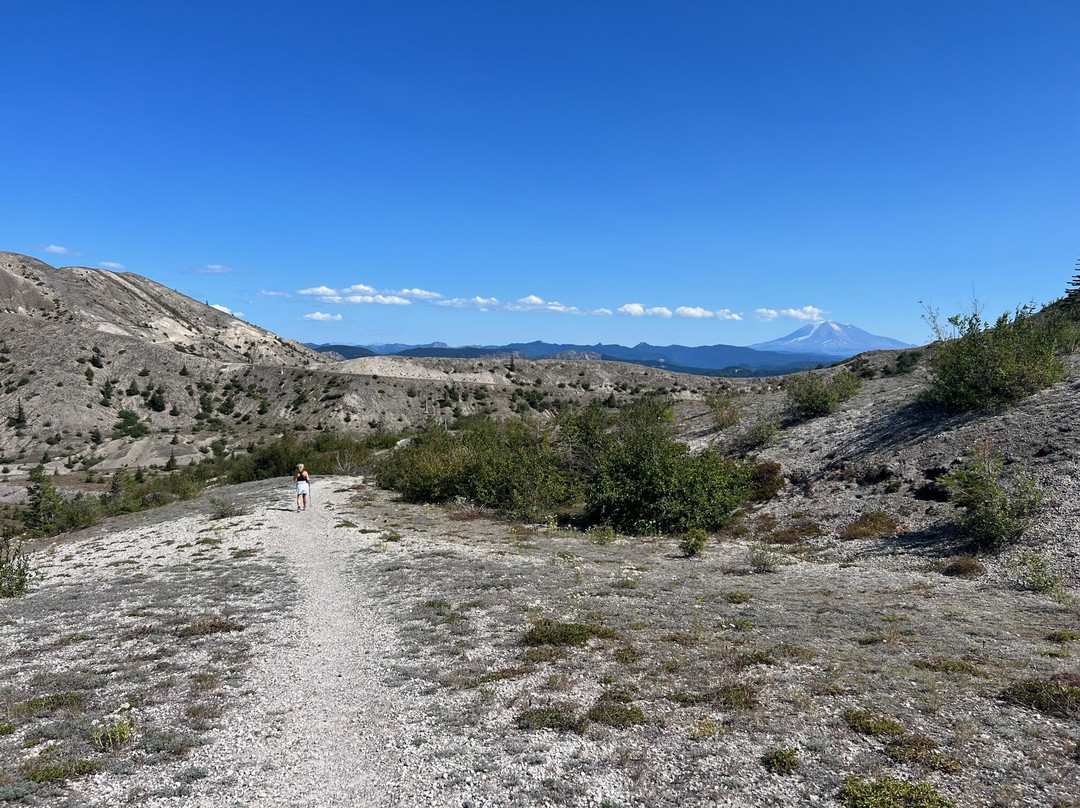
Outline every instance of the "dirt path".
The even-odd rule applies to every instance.
[[[296,513],[290,494],[244,518],[257,523],[263,553],[280,556],[296,582],[296,605],[274,625],[272,642],[255,650],[245,678],[246,701],[231,711],[213,743],[194,753],[190,762],[214,773],[190,794],[149,804],[283,806],[377,806],[393,804],[391,793],[400,768],[395,750],[402,719],[396,692],[380,683],[385,678],[380,662],[391,653],[395,637],[369,596],[346,577],[351,555],[364,543],[364,534],[336,528],[338,507],[350,496],[346,491],[333,492],[333,480],[315,487],[312,506],[306,512]]]

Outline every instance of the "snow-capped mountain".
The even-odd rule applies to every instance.
[[[898,349],[911,347],[905,343],[889,338],[871,334],[850,324],[843,324],[832,321],[823,321],[809,324],[782,338],[749,346],[754,349],[781,352],[826,354],[841,357],[849,357],[865,351]]]

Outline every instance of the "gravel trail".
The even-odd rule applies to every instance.
[[[397,804],[392,794],[401,767],[395,747],[401,737],[402,715],[398,692],[385,686],[381,661],[390,655],[396,637],[373,601],[345,575],[351,555],[363,542],[355,530],[334,529],[340,519],[334,512],[349,493],[331,493],[333,482],[324,480],[313,491],[313,503],[306,512],[296,512],[291,495],[255,514],[260,522],[259,535],[265,554],[280,555],[298,584],[295,608],[273,625],[273,638],[255,651],[245,684],[245,703],[230,712],[215,741],[193,755],[191,763],[212,772],[189,797],[159,804],[194,806],[377,806]]]

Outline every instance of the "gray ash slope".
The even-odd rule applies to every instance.
[[[316,352],[199,302],[137,274],[84,267],[55,268],[33,258],[9,252],[0,252],[0,312],[47,320],[102,334],[131,337],[152,345],[161,345],[171,349],[177,346],[196,354],[221,361],[284,365],[302,365],[327,361]]]

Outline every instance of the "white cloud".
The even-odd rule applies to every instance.
[[[536,295],[529,295],[513,303],[506,304],[501,308],[506,311],[521,312],[549,312],[571,314],[585,314],[581,309],[554,301],[546,301]]]
[[[779,310],[766,308],[759,308],[755,310],[755,315],[761,322],[771,322],[779,318],[791,319],[803,321],[820,321],[825,310],[809,305],[797,309],[791,308]]]
[[[741,314],[733,312],[728,309],[723,309],[715,312],[715,316],[719,319],[723,320],[740,321],[743,319]]]
[[[51,244],[42,248],[44,252],[53,254],[66,255],[77,255],[80,254],[65,247],[57,245]]]
[[[424,300],[435,300],[443,297],[442,294],[417,288],[411,289],[404,289],[392,292],[392,294]]]
[[[232,269],[223,265],[214,264],[188,270],[191,272],[197,274],[212,275],[229,274],[234,273]]]
[[[345,295],[369,295],[374,294],[378,291],[374,288],[365,284],[354,284],[341,291],[340,294]]]
[[[701,319],[715,317],[712,311],[698,307],[679,307],[674,312],[675,316],[687,318],[697,318]]]
[[[125,270],[128,268],[124,265],[119,263],[103,261],[104,262],[99,262],[99,266],[110,270],[119,271]]]
[[[652,316],[664,318],[669,318],[673,316],[671,310],[665,307],[651,307],[647,308],[641,304],[637,303],[625,304],[618,309],[619,313],[635,317],[644,316]]]
[[[336,290],[325,286],[320,286],[306,289],[298,290],[298,294],[305,295],[310,295],[327,296],[332,297],[338,294]]]
[[[233,315],[233,312],[227,307],[223,305],[217,304],[211,304],[210,307],[226,314]]]
[[[327,302],[343,302],[353,304],[371,304],[394,305],[411,305],[411,301],[399,296],[376,294],[350,294],[339,300],[330,300],[326,298],[321,298]]]
[[[818,321],[822,319],[823,309],[808,305],[798,309],[784,309],[779,312],[780,316],[791,319],[807,321]]]
[[[471,298],[456,298],[436,301],[436,305],[455,308],[477,308],[484,311],[499,306],[499,302],[497,298],[485,298],[478,296]]]
[[[257,293],[261,296],[274,297],[278,297],[291,298],[292,294],[287,292],[268,290],[261,290]]]
[[[341,314],[330,314],[317,311],[315,312],[303,315],[300,319],[305,321],[328,322],[339,322],[343,319]]]
[[[479,296],[471,298],[457,298],[433,301],[435,305],[453,308],[473,308],[485,311],[491,310],[509,312],[545,312],[576,315],[603,316],[608,316],[612,314],[611,310],[602,308],[587,310],[553,301],[547,301],[536,295],[528,295],[513,302],[502,303],[498,299],[493,297],[487,298]]]

